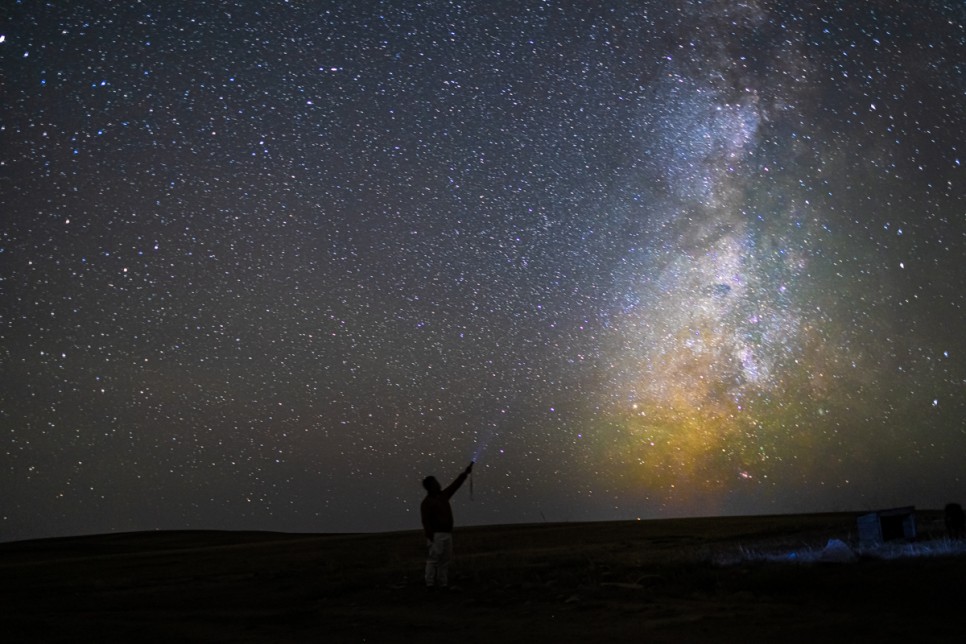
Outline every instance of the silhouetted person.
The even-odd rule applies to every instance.
[[[945,523],[948,537],[952,539],[962,539],[966,534],[966,514],[959,503],[948,503],[945,507]]]
[[[448,569],[453,553],[452,531],[454,522],[449,500],[472,472],[473,462],[446,488],[442,489],[435,477],[427,476],[422,483],[428,494],[421,503],[421,519],[427,540],[428,550],[425,572],[425,583],[428,588],[440,587],[444,588],[448,587]]]

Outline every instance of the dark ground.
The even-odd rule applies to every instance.
[[[747,553],[821,549],[831,537],[855,543],[855,513],[831,514],[465,528],[456,532],[455,590],[431,593],[422,587],[423,539],[419,532],[354,535],[302,535],[263,533],[176,532],[121,534],[0,544],[0,631],[7,642],[165,642],[178,641],[467,642],[622,641],[665,642],[962,642],[964,637],[966,556],[921,557],[887,560],[866,556],[853,563],[718,563]],[[942,536],[941,514],[919,511],[920,537]]]

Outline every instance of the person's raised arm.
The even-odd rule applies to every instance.
[[[442,493],[449,499],[459,488],[465,481],[470,474],[471,474],[474,463],[472,460],[466,468]]]

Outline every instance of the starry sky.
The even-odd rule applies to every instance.
[[[253,529],[316,532],[417,529],[422,476],[435,473],[445,484],[475,457],[474,482],[453,499],[458,525],[857,510],[966,501],[966,8],[961,1],[801,2],[794,0],[286,2],[205,1],[45,2],[22,0],[0,8],[2,106],[0,172],[0,540],[150,529]]]

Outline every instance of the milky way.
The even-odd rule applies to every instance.
[[[449,477],[477,457],[473,494],[454,498],[459,524],[838,510],[966,500],[962,455],[966,453],[966,193],[963,168],[966,152],[966,11],[960,2],[542,2],[243,2],[7,3],[0,20],[3,73],[0,257],[3,458],[0,539],[125,530],[195,528],[331,531],[417,528],[422,476]]]

